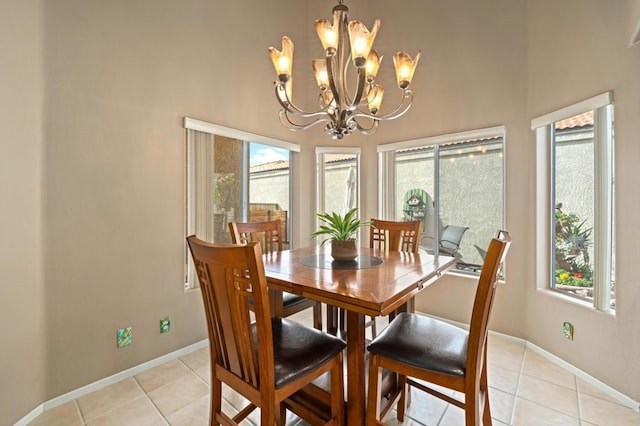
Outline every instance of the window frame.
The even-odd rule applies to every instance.
[[[396,210],[396,178],[395,173],[396,151],[400,150],[430,146],[434,147],[434,154],[438,159],[440,147],[449,143],[498,137],[502,138],[502,222],[501,226],[504,230],[506,222],[506,199],[507,189],[506,172],[507,138],[505,125],[496,126],[434,136],[385,144],[377,145],[378,161],[378,215],[382,218],[394,218]],[[439,161],[434,161],[434,192],[433,196],[434,206],[434,229],[438,229],[440,214],[440,195],[439,180],[440,168]],[[455,269],[451,271],[466,275],[477,276],[481,273]],[[435,232],[433,240],[434,247],[438,247],[440,242],[439,232]],[[436,258],[439,251],[434,251]]]
[[[615,313],[615,308],[611,307],[610,293],[611,283],[611,267],[615,249],[612,242],[614,237],[613,220],[614,175],[613,106],[613,92],[609,91],[533,119],[530,128],[535,132],[536,154],[536,289],[564,296],[577,303],[587,305],[601,312]],[[554,145],[554,123],[588,111],[594,111],[594,223],[593,230],[594,246],[593,303],[586,298],[570,295],[554,288],[554,239],[555,227],[552,219],[555,212],[553,167]]]
[[[196,195],[193,190],[193,173],[190,169],[194,155],[194,151],[189,136],[189,131],[195,131],[242,141],[243,159],[243,174],[241,178],[243,212],[242,216],[243,220],[247,219],[249,196],[248,188],[249,182],[249,143],[253,142],[289,150],[291,154],[300,152],[300,145],[275,139],[228,127],[218,125],[189,117],[183,117],[183,124],[185,131],[184,195],[184,204],[185,208],[184,217],[184,227],[185,237],[194,233],[193,204]],[[184,291],[199,289],[197,278],[190,253],[185,238],[184,243],[185,264],[184,285]],[[293,163],[290,158],[290,181],[289,190],[290,208],[294,205],[292,189]],[[291,240],[293,227],[291,225],[289,231]]]

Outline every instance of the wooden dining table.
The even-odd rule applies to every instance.
[[[330,255],[329,245],[295,249],[264,255],[265,271],[270,292],[272,315],[281,316],[282,290],[328,304],[328,313],[337,307],[346,310],[347,420],[348,425],[364,424],[366,411],[366,358],[365,317],[370,316],[385,316],[398,311],[414,311],[414,297],[424,288],[436,280],[455,264],[454,257],[430,255],[421,250],[418,254],[402,252],[389,252],[368,248],[360,248],[358,256],[354,262],[334,262]],[[330,320],[328,328],[336,329],[337,325]]]

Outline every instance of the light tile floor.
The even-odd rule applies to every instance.
[[[503,337],[490,336],[488,359],[490,398],[494,425],[627,426],[640,425],[640,414],[624,406],[617,400],[517,342]],[[182,426],[207,425],[209,412],[209,369],[208,348],[191,353],[47,411],[29,424],[35,426],[106,426],[110,425],[157,426],[161,425]],[[418,426],[457,426],[465,424],[463,410],[421,392],[415,390],[403,425]],[[227,413],[235,413],[244,406],[243,398],[229,388],[225,388],[223,406]],[[250,426],[259,424],[259,413],[255,411],[244,423]],[[301,426],[305,423],[289,413],[287,424]],[[310,325],[311,316],[301,312],[296,319]],[[400,424],[395,420],[395,413],[391,412],[385,420],[392,425]],[[379,324],[381,330],[384,324]]]

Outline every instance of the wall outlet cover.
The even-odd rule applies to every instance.
[[[125,327],[127,328],[119,329],[117,332],[117,347],[123,347],[131,344],[132,342],[132,327]]]
[[[564,337],[570,340],[573,340],[574,333],[574,329],[572,324],[568,322],[564,322],[563,324],[563,328],[562,332]]]
[[[169,316],[160,319],[160,333],[163,334],[169,332],[171,327],[171,321]]]

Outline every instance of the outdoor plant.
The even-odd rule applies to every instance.
[[[569,285],[583,287],[591,287],[593,271],[590,263],[589,248],[592,244],[591,239],[592,228],[585,227],[586,220],[582,220],[574,213],[569,214],[565,213],[561,210],[562,204],[557,204],[556,209],[555,242],[555,253],[556,271],[555,276],[557,284]]]
[[[339,214],[335,212],[331,213],[316,213],[316,215],[322,223],[317,231],[311,234],[311,238],[322,236],[328,236],[321,243],[322,246],[328,241],[332,240],[339,241],[353,240],[358,229],[364,226],[370,226],[370,222],[363,222],[356,217],[357,208],[353,208],[344,215]]]

